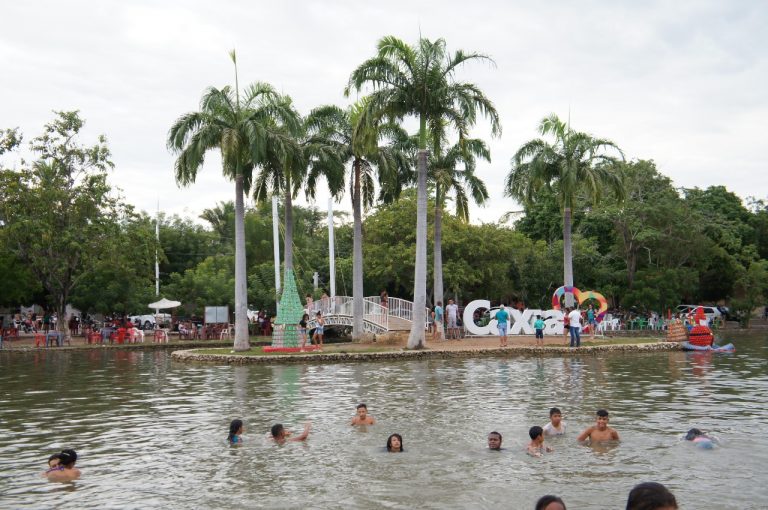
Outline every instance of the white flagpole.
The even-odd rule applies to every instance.
[[[276,294],[279,296],[281,288],[280,281],[280,265],[279,230],[278,207],[278,201],[277,197],[272,197],[272,204],[273,228],[274,259],[275,267],[275,280]]]
[[[336,294],[335,275],[335,252],[334,233],[333,212],[332,199],[329,197],[328,204],[328,220],[329,242],[329,254],[330,276],[330,292],[331,302],[334,303]]]

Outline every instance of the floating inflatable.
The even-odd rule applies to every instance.
[[[693,344],[690,342],[682,342],[682,346],[683,350],[692,351],[720,352],[735,352],[735,347],[732,343],[722,346],[710,345],[704,346]]]

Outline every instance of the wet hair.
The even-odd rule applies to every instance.
[[[502,434],[496,431],[493,431],[488,434],[489,436],[494,435],[498,436],[500,441],[503,440],[502,435]]]
[[[53,454],[48,458],[48,462],[49,466],[53,460],[61,461],[61,457],[60,454]]]
[[[562,413],[560,409],[556,407],[552,407],[549,411],[549,415],[550,417],[554,415],[555,414],[561,414],[562,416]]]
[[[686,434],[685,439],[689,441],[691,441],[697,437],[705,435],[704,434],[704,432],[697,428],[691,428]]]
[[[404,451],[403,444],[402,436],[399,434],[395,433],[395,434],[390,435],[387,440],[386,445],[387,451],[392,451],[392,438],[397,437],[400,443],[400,451],[402,452]]]
[[[644,482],[633,487],[629,494],[627,502],[626,510],[655,510],[666,507],[670,507],[676,509],[678,508],[675,496],[662,484],[655,482]]]
[[[545,495],[540,498],[536,503],[535,510],[544,510],[549,504],[557,502],[561,504],[564,510],[566,508],[565,504],[561,498],[553,495]]]
[[[596,416],[601,417],[609,417],[609,414],[607,410],[603,409],[600,409],[596,411]]]
[[[230,424],[228,438],[227,438],[229,442],[233,442],[235,437],[239,431],[243,426],[243,421],[239,419],[233,419]]]
[[[281,424],[276,424],[271,427],[271,434],[273,438],[275,438],[279,436],[284,430],[284,426]]]
[[[365,408],[367,411],[367,405],[365,403],[361,403],[356,406],[356,409]]]
[[[59,454],[60,464],[64,466],[73,465],[76,461],[78,457],[76,452],[71,449],[65,449]]]
[[[532,426],[529,430],[529,435],[532,440],[535,439],[543,434],[543,430],[542,427],[538,426]]]

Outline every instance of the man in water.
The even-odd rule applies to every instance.
[[[356,415],[352,419],[350,424],[353,426],[358,425],[374,425],[375,421],[374,417],[367,414],[367,407],[365,403],[360,403],[356,408]]]
[[[75,450],[67,449],[58,454],[59,464],[48,470],[45,474],[49,481],[58,482],[63,482],[72,481],[80,478],[81,473],[79,469],[74,466],[78,458]]]
[[[601,409],[596,412],[596,425],[589,427],[582,432],[576,439],[580,442],[589,440],[591,443],[611,441],[619,441],[619,436],[616,430],[608,426],[609,418],[609,414],[605,409]]]
[[[307,422],[301,435],[295,437],[291,437],[292,434],[286,430],[282,424],[276,424],[271,427],[271,436],[275,443],[282,445],[289,441],[296,442],[301,441],[305,441],[308,437],[311,426],[311,422]]]
[[[494,431],[489,433],[488,438],[488,449],[498,451],[502,450],[502,435],[498,432]]]

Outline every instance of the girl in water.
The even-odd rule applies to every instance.
[[[402,435],[396,433],[389,436],[387,440],[386,447],[388,452],[404,452],[403,445]]]
[[[62,482],[71,481],[80,478],[81,473],[79,469],[74,466],[78,458],[75,450],[67,449],[58,454],[59,464],[48,470],[45,474],[49,481]],[[51,459],[49,459],[49,466],[51,463]]]
[[[235,419],[230,423],[229,434],[227,439],[230,444],[241,444],[242,442],[241,434],[244,432],[244,428],[243,421],[239,419]]]

